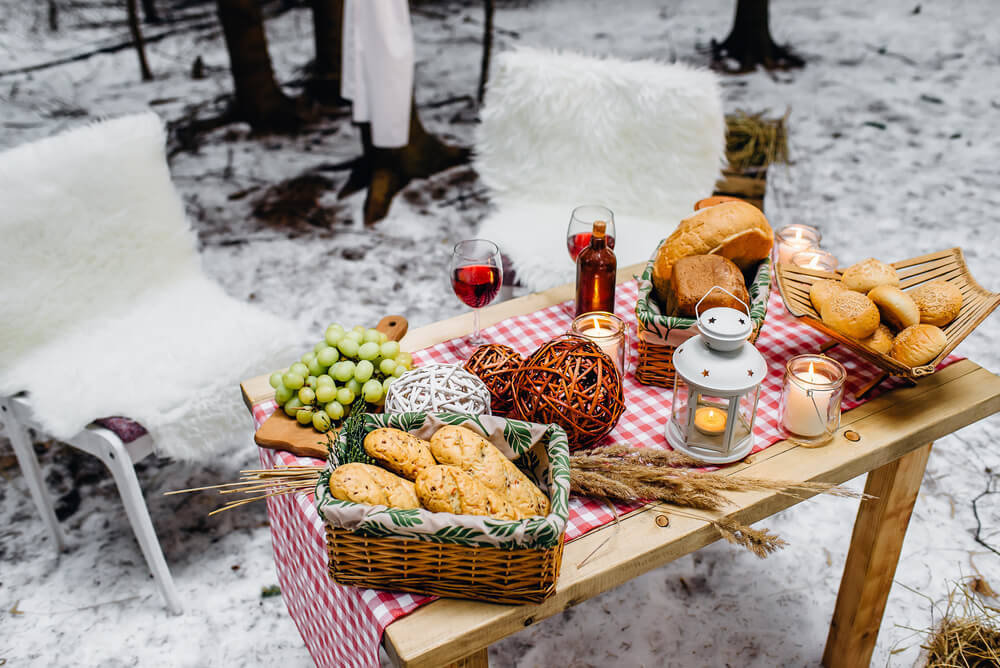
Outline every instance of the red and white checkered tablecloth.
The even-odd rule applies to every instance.
[[[380,638],[387,624],[435,598],[412,594],[340,586],[328,576],[324,525],[315,509],[313,494],[295,494],[267,499],[276,565],[283,599],[318,667],[377,667]],[[778,426],[779,401],[785,361],[794,355],[817,352],[826,339],[820,332],[797,322],[788,314],[776,290],[770,296],[768,314],[756,344],[769,368],[762,387],[755,427],[755,453],[784,438]],[[667,448],[664,431],[670,412],[671,391],[639,384],[629,372],[624,381],[626,411],[606,441]],[[543,343],[567,331],[573,318],[571,301],[502,321],[482,331],[489,340],[507,343],[526,356]],[[583,497],[571,497],[566,539],[572,540],[613,520],[613,514],[607,506]],[[864,402],[854,399],[854,392],[872,382],[879,370],[841,346],[828,353],[844,365],[849,376],[842,409],[849,410]],[[630,371],[635,369],[637,354],[635,343],[637,283],[633,280],[617,287],[615,312],[626,320],[630,329]],[[412,354],[417,365],[434,362],[451,363],[463,361],[456,341],[447,341]],[[322,464],[321,460],[297,457],[287,452],[259,449],[262,467]],[[255,404],[252,410],[256,429],[278,407],[272,400]],[[878,388],[883,392],[902,383],[894,378]],[[638,507],[621,505],[620,514]],[[949,357],[942,366],[957,361],[958,357]]]

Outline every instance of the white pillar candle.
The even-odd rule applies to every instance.
[[[831,378],[814,370],[813,362],[810,362],[809,370],[794,374],[797,381],[792,381],[788,383],[784,420],[784,425],[788,431],[798,435],[812,437],[821,435],[826,431],[829,406],[835,389],[830,389]]]
[[[613,314],[597,312],[580,315],[573,321],[570,332],[586,338],[596,344],[600,350],[611,358],[619,372],[624,375],[625,352],[626,348],[625,329],[624,321]]]
[[[613,330],[604,328],[598,326],[583,330],[582,335],[593,340],[604,353],[617,363],[617,341],[613,338],[609,338],[617,333]]]

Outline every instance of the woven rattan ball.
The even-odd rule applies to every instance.
[[[620,377],[612,360],[593,342],[576,336],[564,336],[546,343],[528,358],[514,376],[514,394],[515,408],[523,419],[541,423],[555,423],[565,428],[571,449],[583,448],[594,444],[614,428],[624,409],[624,398]]]
[[[491,408],[494,415],[505,416],[509,415],[514,406],[513,377],[524,361],[522,356],[515,350],[509,346],[501,344],[486,344],[477,348],[466,362],[464,368],[481,379],[491,393]]]
[[[490,414],[490,393],[484,383],[477,377],[456,365],[448,364],[431,364],[416,368],[407,372],[390,384],[386,397],[385,408],[386,413],[417,412],[452,412],[470,414]]]

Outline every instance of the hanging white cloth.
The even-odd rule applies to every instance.
[[[342,96],[352,101],[354,122],[370,122],[373,146],[384,148],[397,148],[407,145],[414,71],[414,45],[407,0],[345,0],[344,8]]]

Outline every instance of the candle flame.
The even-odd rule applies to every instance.
[[[808,268],[819,269],[820,267],[819,263],[818,256],[814,256],[806,266]]]
[[[810,360],[809,373],[810,375],[814,375],[815,371],[814,370],[814,363],[811,361]]]
[[[800,241],[802,238],[802,230],[800,229],[796,229],[796,241]]]
[[[600,328],[600,324],[596,316],[592,319],[593,324],[593,328],[598,329]]]

